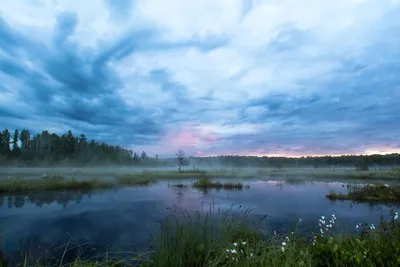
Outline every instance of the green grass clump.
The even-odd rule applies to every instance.
[[[195,188],[204,189],[209,189],[213,188],[218,189],[224,188],[222,189],[229,189],[233,190],[235,189],[239,190],[244,188],[242,187],[244,187],[242,183],[220,183],[219,181],[215,182],[208,178],[202,178],[193,183],[193,187]]]
[[[400,203],[400,187],[384,185],[382,184],[375,185],[348,185],[348,194],[338,193],[332,192],[326,196],[328,198],[332,200],[351,200],[361,202],[381,202]]]
[[[28,193],[34,191],[48,191],[71,190],[84,190],[84,191],[96,189],[103,189],[110,188],[114,186],[113,184],[108,182],[100,181],[93,179],[91,180],[79,181],[73,178],[71,179],[65,179],[64,177],[58,176],[44,176],[40,179],[36,179],[32,180],[24,179],[20,177],[9,177],[0,179],[0,193]]]

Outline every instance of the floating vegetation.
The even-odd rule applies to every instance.
[[[326,196],[328,198],[332,200],[351,200],[361,202],[381,202],[400,203],[400,187],[394,186],[390,186],[386,184],[375,184],[377,185],[370,184],[364,185],[350,184],[352,185],[347,185],[348,191],[346,194],[342,193],[338,193],[332,192]]]
[[[182,184],[169,184],[168,187],[180,188],[184,188],[188,187],[188,185]]]
[[[208,178],[202,178],[197,181],[193,183],[193,187],[203,189],[209,189],[213,188],[218,189],[222,189],[220,188],[231,190],[240,190],[244,188],[244,187],[249,188],[249,185],[244,186],[242,183],[222,183],[218,181],[215,182]]]

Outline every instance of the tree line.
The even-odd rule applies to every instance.
[[[360,170],[366,170],[370,167],[387,166],[400,166],[400,154],[374,155],[352,155],[292,158],[286,157],[269,157],[239,156],[232,155],[209,157],[186,157],[183,151],[179,151],[176,158],[161,159],[157,156],[151,157],[144,151],[137,153],[117,145],[111,145],[93,140],[88,140],[84,134],[75,137],[70,129],[67,133],[60,135],[46,131],[34,134],[25,129],[20,131],[16,129],[12,134],[7,128],[0,132],[0,165],[7,166],[12,165],[35,166],[64,165],[117,165],[140,166],[186,166],[190,163],[194,167],[236,167],[240,168],[247,167],[270,167],[280,169],[287,167],[306,167],[319,168],[354,167]]]
[[[396,153],[381,155],[382,154],[369,155],[353,155],[331,156],[311,156],[294,158],[288,157],[269,157],[265,156],[261,157],[249,156],[236,156],[234,155],[196,158],[191,157],[191,163],[199,166],[218,167],[216,166],[245,168],[248,167],[256,168],[269,167],[280,169],[288,167],[292,168],[301,167],[305,167],[317,169],[318,168],[334,168],[343,167],[354,168],[358,170],[367,170],[371,167],[400,166],[400,154]]]
[[[93,140],[88,140],[84,133],[78,136],[74,136],[71,130],[61,135],[54,133],[50,133],[46,130],[39,133],[33,134],[28,130],[24,129],[20,131],[17,128],[12,134],[8,129],[4,129],[0,134],[0,164],[5,165],[14,164],[35,165],[53,165],[57,164],[74,165],[100,164],[125,165],[149,165],[160,164],[157,154],[154,158],[148,156],[144,150],[139,154],[131,150],[125,149],[117,145],[115,146]]]

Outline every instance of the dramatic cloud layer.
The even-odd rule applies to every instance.
[[[0,0],[0,125],[9,129],[22,128],[38,131],[45,129],[59,133],[72,129],[75,134],[85,133],[88,137],[140,151],[167,156],[181,148],[191,155],[241,154],[258,155],[302,155],[386,152],[400,152],[400,1],[337,0],[333,1],[305,0],[300,2],[293,0],[228,0],[222,1],[200,0],[153,0],[130,1],[126,0],[71,0],[67,1],[57,0],[14,1]]]

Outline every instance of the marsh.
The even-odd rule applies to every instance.
[[[88,192],[70,191],[54,192],[46,191],[23,194],[6,194],[1,197],[0,224],[2,228],[2,250],[9,258],[18,258],[22,243],[24,249],[35,247],[50,249],[56,254],[65,249],[63,245],[72,242],[64,259],[73,260],[79,250],[84,251],[86,258],[106,251],[111,254],[120,251],[143,252],[147,249],[150,235],[157,234],[160,228],[158,223],[167,216],[171,208],[189,211],[199,210],[206,213],[211,205],[222,210],[228,210],[232,205],[251,207],[250,219],[254,222],[261,222],[267,231],[283,231],[294,225],[300,217],[303,225],[310,232],[317,229],[316,220],[322,215],[336,214],[340,221],[341,227],[352,233],[356,224],[365,221],[379,225],[380,214],[387,214],[392,207],[384,205],[355,204],[350,202],[332,202],[324,196],[332,191],[346,192],[347,188],[343,182],[306,181],[299,179],[298,183],[282,180],[269,180],[253,177],[252,179],[234,178],[219,178],[220,183],[241,183],[248,185],[238,190],[228,190],[232,188],[197,188],[192,186],[199,180],[196,178],[179,180],[179,186],[174,186],[178,181],[161,180],[149,186],[141,187],[123,187],[108,189],[100,189]]]

